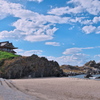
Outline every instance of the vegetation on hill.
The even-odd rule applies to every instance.
[[[20,56],[19,55],[15,55],[15,54],[3,51],[0,51],[0,60],[4,59],[8,59],[16,57]]]

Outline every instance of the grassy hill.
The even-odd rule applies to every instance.
[[[20,56],[18,55],[16,55],[8,52],[2,51],[0,51],[0,60],[4,59],[8,59],[16,57]]]

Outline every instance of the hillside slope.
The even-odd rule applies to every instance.
[[[15,55],[15,54],[3,51],[0,51],[0,60],[4,59],[8,59],[16,57],[20,56],[19,55]]]
[[[58,63],[54,61],[49,61],[44,57],[39,57],[36,55],[31,55],[33,56],[25,57],[16,57],[12,59],[4,59],[0,61],[0,76],[4,78],[17,78],[32,77],[43,77],[58,76],[63,76],[63,72],[60,68]]]

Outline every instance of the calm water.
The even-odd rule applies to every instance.
[[[82,78],[83,80],[85,75],[83,73],[82,75],[70,76],[68,77],[78,78]],[[95,77],[99,77],[100,75],[100,74],[96,75],[91,75],[94,76],[89,79],[95,79]],[[100,79],[96,79],[96,80],[100,80]]]

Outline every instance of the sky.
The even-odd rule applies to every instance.
[[[51,60],[57,61],[60,65],[66,64],[67,65],[77,65],[81,66],[87,62],[91,60],[95,60],[96,62],[100,62],[100,0],[0,0],[0,40],[1,42],[6,41],[12,42],[15,47],[19,47],[16,50],[17,54],[19,54],[25,56],[31,56],[32,54],[36,54],[41,57],[42,56],[47,58]]]

